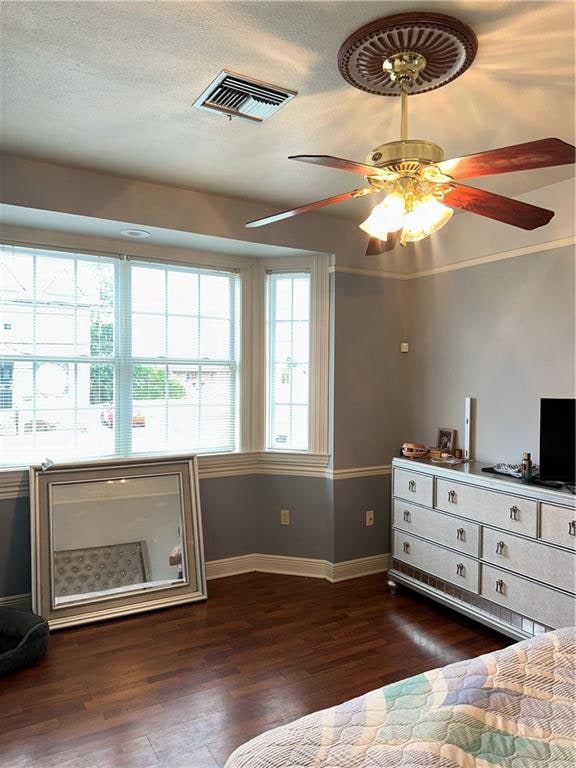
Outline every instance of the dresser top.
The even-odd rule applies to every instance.
[[[429,459],[410,459],[402,457],[395,457],[392,463],[394,467],[420,472],[459,481],[472,483],[475,485],[515,494],[572,507],[576,506],[576,497],[564,487],[556,488],[524,482],[520,479],[505,475],[501,475],[482,471],[486,467],[492,466],[491,464],[475,461],[454,465],[433,462]]]

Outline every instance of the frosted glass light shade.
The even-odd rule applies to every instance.
[[[375,206],[370,215],[359,227],[370,235],[379,239],[385,241],[389,232],[397,231],[402,228],[404,217],[404,199],[399,193],[390,193],[382,202]]]
[[[402,238],[406,242],[414,242],[422,239],[437,231],[447,224],[453,214],[453,210],[439,202],[431,195],[424,198],[419,202],[415,204],[412,210],[404,216]]]

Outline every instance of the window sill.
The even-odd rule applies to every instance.
[[[328,477],[329,454],[263,451],[261,452],[252,452],[198,455],[199,480],[233,476],[261,474],[283,475],[313,477]],[[29,496],[28,467],[23,467],[0,469],[0,499],[14,499]],[[170,454],[158,455],[159,459]]]

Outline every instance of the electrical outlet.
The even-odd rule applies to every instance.
[[[369,527],[374,525],[374,511],[372,510],[367,510],[365,513],[365,527]]]
[[[289,526],[290,524],[290,510],[284,509],[280,511],[280,524],[283,525]]]

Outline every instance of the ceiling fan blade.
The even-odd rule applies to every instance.
[[[303,162],[358,173],[365,176],[381,176],[386,171],[370,165],[328,155],[298,155],[287,158]]]
[[[253,228],[263,226],[326,206],[344,201],[350,199],[361,197],[379,190],[368,187],[354,190],[327,198],[309,203],[299,207],[277,213],[264,218],[251,221],[245,224],[245,228]]]
[[[481,189],[459,184],[454,189],[445,195],[442,202],[450,206],[458,208],[527,230],[533,230],[546,224],[554,217],[555,212]]]
[[[571,145],[557,138],[548,138],[535,141],[487,151],[462,157],[445,160],[437,164],[441,171],[455,179],[464,179],[539,168],[550,167],[574,163],[576,159],[576,149]]]
[[[370,238],[366,251],[366,256],[371,256],[378,255],[385,252],[393,250],[399,241],[400,231],[396,232],[390,232],[386,241],[373,237]]]

